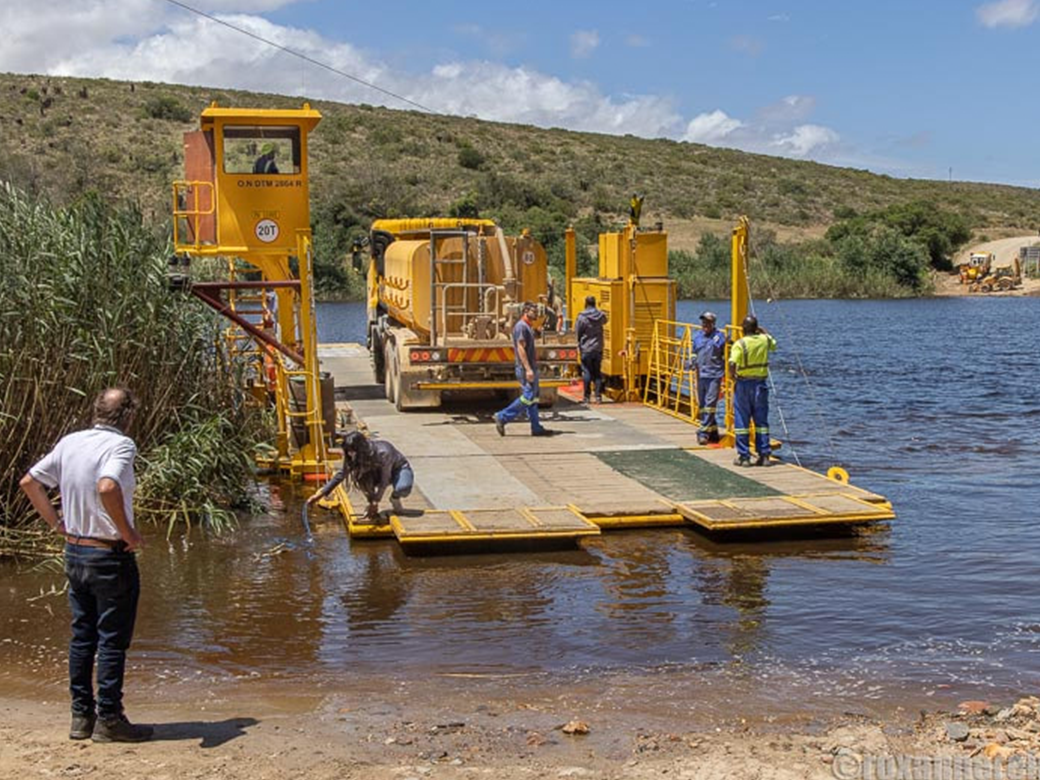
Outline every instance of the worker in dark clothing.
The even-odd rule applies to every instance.
[[[521,394],[508,406],[493,416],[498,435],[505,436],[505,426],[526,412],[530,423],[532,436],[551,436],[554,432],[542,427],[538,417],[538,367],[535,334],[532,326],[537,313],[537,307],[532,302],[524,302],[521,319],[515,325],[512,336],[515,355],[515,372],[520,385]]]
[[[272,142],[267,142],[262,145],[261,150],[261,155],[256,159],[253,169],[253,174],[278,174],[279,172],[275,159],[277,155],[277,148]]]
[[[743,321],[743,337],[734,344],[730,352],[731,371],[736,380],[734,395],[734,420],[737,457],[733,464],[739,466],[752,466],[749,443],[751,423],[755,425],[757,458],[754,465],[768,467],[771,450],[768,423],[768,369],[769,353],[778,349],[775,339],[760,327],[756,317],[749,315]]]
[[[700,315],[701,329],[696,332],[692,340],[693,356],[684,368],[688,370],[696,368],[697,374],[697,399],[699,414],[697,439],[700,445],[719,442],[717,410],[721,384],[725,374],[725,348],[727,339],[725,333],[715,327],[716,315],[709,310]]]
[[[387,488],[392,487],[390,500],[394,512],[400,515],[405,510],[400,500],[411,493],[414,482],[414,475],[407,458],[390,443],[383,440],[369,440],[362,432],[354,431],[343,437],[343,465],[333,478],[307,500],[307,505],[312,504],[327,496],[337,486],[345,481],[362,492],[368,500],[366,516],[369,520],[377,519],[379,504]]]
[[[592,294],[585,298],[585,308],[577,317],[575,327],[579,348],[583,379],[583,404],[589,405],[592,387],[595,386],[595,403],[602,403],[603,381],[601,370],[604,345],[604,326],[608,320],[608,314],[596,308],[596,299]]]

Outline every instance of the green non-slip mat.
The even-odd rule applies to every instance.
[[[665,497],[681,502],[716,499],[765,497],[783,495],[779,491],[704,460],[681,449],[657,449],[633,451],[604,451],[593,453],[610,467]]]

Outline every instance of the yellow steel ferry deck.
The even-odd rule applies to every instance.
[[[497,434],[490,408],[399,412],[383,397],[382,386],[373,384],[369,351],[359,344],[324,344],[318,349],[322,367],[334,377],[339,409],[371,435],[389,440],[408,457],[417,479],[403,516],[383,514],[379,523],[364,523],[352,508],[366,503],[359,495],[339,502],[347,529],[353,537],[395,537],[408,550],[481,549],[491,543],[570,543],[609,529],[685,525],[711,533],[856,526],[894,518],[890,505],[882,496],[851,485],[839,469],[830,477],[775,460],[770,467],[740,468],[733,465],[733,449],[721,446],[696,447],[695,429],[689,422],[640,403],[606,403],[585,408],[562,395],[553,409],[543,413],[543,419],[557,434],[550,438],[532,438],[525,420],[512,424],[503,438]]]

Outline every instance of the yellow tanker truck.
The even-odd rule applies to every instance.
[[[573,333],[565,332],[558,297],[549,276],[546,251],[529,233],[508,237],[492,220],[460,218],[380,220],[374,221],[368,240],[369,258],[367,284],[367,338],[376,382],[383,383],[386,396],[399,410],[440,407],[443,394],[482,391],[517,390],[511,334],[525,300],[538,305],[540,402],[547,406],[555,401],[557,388],[570,382],[579,370],[577,344]],[[355,267],[361,266],[360,247],[355,248]]]

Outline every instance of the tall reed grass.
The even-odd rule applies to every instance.
[[[7,185],[0,185],[0,524],[8,550],[19,530],[31,527],[32,514],[17,485],[20,476],[64,434],[90,425],[91,402],[99,389],[119,383],[130,388],[140,403],[131,433],[140,450],[139,516],[168,520],[175,517],[223,526],[232,519],[229,509],[250,503],[253,468],[251,454],[265,427],[261,414],[247,403],[237,378],[239,369],[218,346],[220,322],[195,302],[168,292],[166,277],[167,240],[146,226],[137,210],[113,207],[94,194],[67,208],[54,208]]]

